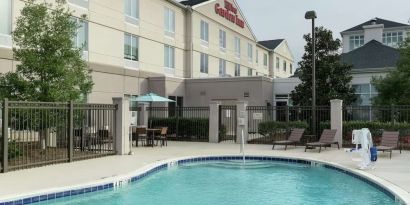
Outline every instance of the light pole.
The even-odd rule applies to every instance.
[[[316,135],[316,76],[315,72],[316,62],[316,58],[315,50],[316,44],[315,39],[316,41],[315,28],[315,20],[317,17],[316,12],[314,11],[309,11],[305,13],[305,19],[311,19],[312,21],[312,130],[314,135]]]

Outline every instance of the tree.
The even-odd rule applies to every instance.
[[[63,101],[79,101],[91,91],[93,85],[90,73],[85,62],[82,58],[82,48],[78,48],[74,47],[72,39],[76,36],[76,32],[80,25],[75,21],[72,20],[72,13],[67,7],[65,0],[55,0],[55,3],[51,4],[43,2],[39,3],[35,0],[27,0],[26,4],[16,22],[16,29],[13,31],[12,36],[15,46],[13,50],[15,60],[19,61],[15,72],[10,72],[0,75],[0,99],[7,98],[12,100],[29,101],[44,101],[48,102]]]
[[[356,98],[354,94],[354,89],[349,85],[352,79],[351,72],[352,66],[340,62],[340,55],[337,53],[341,46],[341,41],[338,39],[333,39],[332,32],[322,27],[318,28],[315,28],[316,34],[316,95],[316,105],[329,105],[331,99],[340,99],[344,101],[344,104],[348,105],[354,102]],[[310,33],[303,36],[307,43],[305,46],[305,52],[299,65],[298,75],[301,81],[301,83],[292,91],[291,96],[294,105],[303,106],[308,106],[312,105],[312,39]]]
[[[373,100],[374,104],[379,105],[410,105],[410,38],[408,38],[400,45],[399,49],[400,57],[397,64],[397,69],[391,71],[384,77],[373,77],[372,82],[379,94]]]

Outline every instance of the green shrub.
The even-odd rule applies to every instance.
[[[401,137],[402,136],[406,136],[410,135],[410,123],[402,122],[393,123],[387,122],[382,122],[372,121],[374,122],[366,121],[344,121],[343,124],[343,139],[346,140],[351,140],[351,135],[353,130],[357,129],[368,128],[372,134],[373,137],[378,137],[382,136],[383,131],[399,131]],[[323,122],[319,124],[321,129],[329,129],[330,127],[330,122]]]
[[[172,134],[178,135],[177,137],[189,138],[191,137],[202,138],[206,138],[206,140],[209,136],[209,119],[205,118],[187,118],[175,117],[171,117],[169,118],[151,118],[150,121],[152,120],[152,126],[155,127],[168,127],[168,134],[170,135],[174,135]]]
[[[8,146],[8,157],[9,159],[13,159],[22,155],[23,153],[23,152],[17,144],[17,142],[15,141],[9,141]],[[0,158],[3,158],[3,151],[1,151],[0,156]]]
[[[294,128],[303,128],[307,129],[309,126],[307,122],[303,121],[280,122],[276,121],[265,121],[267,122],[263,122],[259,123],[258,128],[258,133],[264,136],[271,136],[278,132],[278,131],[286,129],[286,130]]]

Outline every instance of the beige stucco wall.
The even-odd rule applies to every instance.
[[[270,57],[271,58],[270,60],[272,63],[271,67],[272,75],[275,78],[287,78],[293,75],[296,68],[296,66],[294,62],[294,58],[289,47],[286,42],[287,41],[284,41],[276,48]],[[276,66],[277,60],[277,56],[279,59],[279,68],[278,70]],[[283,62],[286,61],[286,71],[284,71],[283,66]],[[291,63],[293,67],[292,72],[290,72],[290,65]]]

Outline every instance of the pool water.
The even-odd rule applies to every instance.
[[[173,205],[282,205],[286,204],[295,205],[338,204],[361,205],[386,205],[395,204],[394,200],[374,187],[349,175],[322,167],[299,164],[272,162],[250,161],[244,166],[238,161],[221,161],[219,162],[209,162],[194,164],[180,165],[174,168],[166,169],[141,180],[118,189],[67,198],[63,198],[53,201],[46,202],[43,204],[64,205]]]

